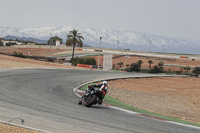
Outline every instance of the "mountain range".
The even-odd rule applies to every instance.
[[[47,40],[40,40],[35,38],[29,37],[21,37],[8,35],[2,38],[5,38],[3,39],[9,40],[9,39],[13,40],[17,40],[18,38],[18,40],[29,41],[35,42],[39,44],[46,44],[47,42]]]
[[[57,36],[61,38],[62,38],[64,42],[66,40],[66,36],[69,32],[70,31],[74,29],[79,30],[79,32],[83,34],[82,35],[84,38],[84,44],[87,44],[93,47],[99,47],[100,41],[100,37],[102,37],[101,42],[101,47],[109,48],[128,49],[136,51],[147,51],[158,52],[173,53],[196,54],[200,54],[200,42],[194,42],[186,40],[176,38],[160,36],[158,35],[146,33],[130,31],[122,31],[111,29],[104,29],[100,30],[91,28],[80,28],[68,26],[63,26],[61,27],[50,27],[30,28],[26,28],[22,29],[22,28],[0,27],[0,37],[2,38],[7,37],[16,37],[24,39],[22,40],[33,41],[39,43],[46,43],[48,39],[52,36]]]

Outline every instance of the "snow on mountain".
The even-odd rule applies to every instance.
[[[0,27],[0,37],[4,37],[8,35],[22,37],[31,38],[29,37],[34,38],[42,40],[47,40],[52,36],[56,36],[61,37],[64,41],[66,40],[66,36],[69,32],[70,31],[74,29],[78,29],[82,34],[84,38],[85,38],[84,43],[88,44],[91,46],[95,47],[99,47],[100,39],[101,36],[102,38],[101,43],[102,47],[112,48],[129,49],[137,51],[143,51],[164,52],[179,53],[196,54],[200,54],[200,43],[196,43],[185,40],[175,39],[177,38],[165,37],[152,34],[138,32],[128,31],[120,31],[112,29],[105,29],[99,30],[91,28],[86,29],[74,27],[67,26],[63,26],[61,27],[48,27],[32,28],[22,29],[18,28]]]

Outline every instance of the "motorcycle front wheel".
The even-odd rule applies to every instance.
[[[96,95],[92,95],[90,96],[89,96],[85,98],[83,98],[83,102],[82,100],[83,105],[86,105],[84,106],[89,107],[96,103],[97,97]]]

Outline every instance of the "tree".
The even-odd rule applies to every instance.
[[[87,57],[83,60],[83,64],[94,65],[96,65],[96,60],[93,58]]]
[[[120,69],[123,64],[123,62],[119,62],[118,64],[120,67]]]
[[[186,66],[185,68],[184,66],[184,70],[186,70],[188,72],[190,70],[190,66]]]
[[[0,38],[0,46],[3,46],[3,43]]]
[[[140,65],[137,63],[132,63],[130,66],[130,71],[132,71],[139,72],[140,70]]]
[[[158,67],[160,66],[156,65],[153,67],[154,68],[149,71],[152,73],[162,73],[163,71],[163,67]]]
[[[198,67],[196,66],[192,72],[195,74],[195,77],[198,77],[200,73],[200,67]]]
[[[129,68],[126,68],[128,69],[126,70],[131,72],[132,71],[139,72],[141,70],[141,66],[143,63],[143,61],[142,60],[138,60],[137,62],[131,64]]]
[[[140,69],[141,69],[141,66],[144,62],[142,60],[138,60],[136,63],[138,64]]]
[[[164,63],[160,61],[157,66],[156,64],[153,68],[153,69],[150,70],[150,73],[160,73],[164,72],[164,67],[163,69]]]
[[[148,60],[149,66],[150,70],[151,68],[152,63],[153,65],[153,61],[152,60]]]
[[[83,43],[84,37],[80,35],[83,33],[78,33],[78,30],[73,29],[73,30],[68,33],[66,42],[66,46],[70,46],[73,45],[72,59],[73,61],[74,55],[75,46],[77,45],[81,47],[83,46]]]
[[[83,64],[92,65],[96,65],[96,60],[93,58],[88,57],[84,58],[76,57],[72,60],[71,58],[70,62],[74,64],[73,65],[77,66],[75,65],[79,64]]]
[[[164,64],[161,60],[158,64],[158,67],[161,68],[165,65]]]

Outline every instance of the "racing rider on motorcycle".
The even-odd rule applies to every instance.
[[[91,89],[95,88],[99,88],[100,89],[96,90],[98,92],[96,92],[99,97],[99,100],[97,102],[98,104],[102,104],[103,100],[103,99],[107,93],[108,92],[108,88],[107,83],[106,81],[103,81],[102,84],[93,85],[89,85],[88,88]],[[82,104],[82,100],[84,96],[83,94],[83,97],[79,100],[78,104]]]

